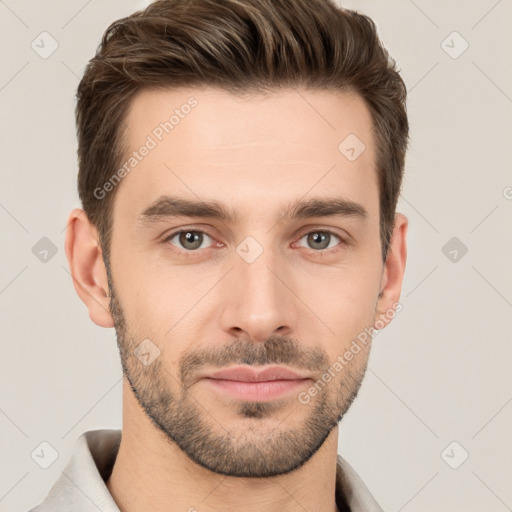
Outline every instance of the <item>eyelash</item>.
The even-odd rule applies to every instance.
[[[175,231],[163,239],[162,243],[171,246],[171,250],[179,254],[183,254],[187,257],[195,257],[201,251],[200,249],[190,250],[181,249],[177,248],[171,244],[169,242],[177,235],[188,232],[197,233],[201,233],[208,236],[213,240],[215,239],[206,231],[201,229],[186,229],[182,229]],[[309,250],[319,254],[330,254],[339,250],[349,245],[349,242],[344,239],[336,232],[329,229],[315,229],[305,233],[300,236],[299,240],[312,233],[326,233],[338,239],[340,243],[336,246],[328,249],[316,250],[311,249]]]

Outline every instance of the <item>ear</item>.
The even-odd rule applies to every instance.
[[[376,313],[374,321],[374,328],[379,330],[388,326],[395,314],[403,308],[399,302],[405,269],[407,253],[406,240],[408,221],[407,217],[403,214],[397,213],[395,216],[395,221],[391,240],[387,258],[384,267],[380,287],[380,294],[377,302]]]
[[[83,210],[77,208],[72,210],[68,218],[65,245],[65,250],[75,290],[88,309],[90,319],[100,327],[114,327],[114,322],[109,309],[108,281],[97,230],[91,223]]]

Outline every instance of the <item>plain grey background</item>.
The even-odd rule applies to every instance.
[[[510,335],[512,324],[512,133],[511,0],[386,0],[350,0],[342,3],[374,18],[384,42],[399,65],[409,90],[408,109],[412,127],[403,193],[397,209],[409,217],[408,259],[401,300],[403,308],[391,325],[376,336],[367,374],[358,398],[340,425],[339,451],[353,465],[386,511],[512,511],[512,392]],[[41,501],[66,464],[78,435],[94,428],[121,428],[121,369],[113,329],[103,329],[93,324],[73,287],[64,250],[65,223],[70,210],[79,204],[76,189],[77,164],[74,113],[76,86],[107,25],[148,4],[137,0],[81,0],[55,1],[0,0],[2,63],[0,67],[1,155],[0,221],[2,240],[2,262],[0,269],[1,344],[0,379],[0,511],[23,512]],[[44,470],[31,455],[46,441],[57,451],[57,459]]]

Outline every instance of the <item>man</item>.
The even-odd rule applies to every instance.
[[[340,8],[328,0],[162,0],[110,26],[79,84],[77,110],[80,208],[70,212],[65,248],[76,291],[88,309],[91,320],[101,327],[115,327],[123,370],[123,429],[87,431],[79,438],[72,459],[37,511],[142,511],[357,512],[382,510],[355,471],[337,452],[339,423],[358,393],[367,365],[373,333],[389,324],[397,310],[405,267],[407,218],[395,211],[401,185],[408,135],[404,85],[368,17]]]

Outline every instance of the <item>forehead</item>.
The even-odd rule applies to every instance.
[[[276,209],[293,199],[307,195],[338,194],[366,205],[370,213],[378,207],[378,188],[375,167],[375,152],[371,115],[362,98],[358,94],[327,90],[301,90],[287,89],[249,96],[234,95],[220,88],[196,88],[145,90],[137,94],[131,103],[125,121],[125,144],[128,149],[124,165],[126,171],[117,191],[114,209],[132,220],[158,197],[166,194],[191,199],[217,200],[228,203],[236,210],[258,210],[276,203]]]

